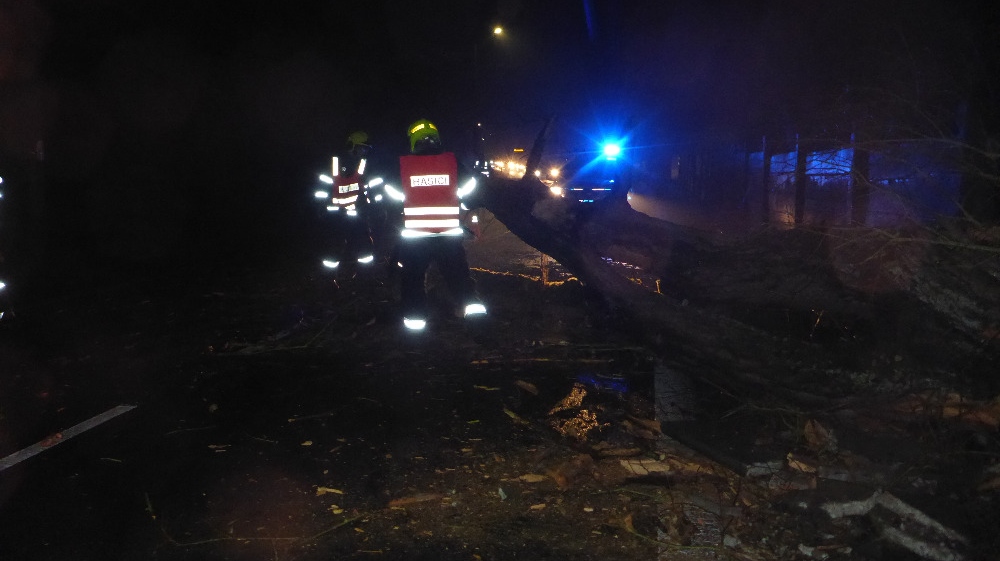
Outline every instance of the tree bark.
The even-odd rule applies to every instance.
[[[808,151],[800,138],[796,144],[796,162],[794,174],[795,207],[794,210],[794,224],[798,226],[802,225],[804,218],[807,185],[808,181],[807,170],[807,161]]]
[[[771,191],[771,158],[773,157],[774,147],[773,143],[768,143],[766,135],[762,139],[763,160],[762,169],[762,189],[761,194],[762,198],[761,207],[763,224],[769,224],[771,215],[770,193]]]
[[[851,224],[862,227],[866,224],[869,207],[871,189],[870,176],[870,156],[868,151],[858,146],[856,139],[852,137],[853,151],[850,176],[851,212]]]
[[[741,395],[781,400],[799,407],[828,407],[860,392],[854,381],[870,377],[868,349],[886,346],[911,355],[920,366],[934,372],[957,367],[972,375],[997,357],[1000,295],[983,283],[1000,271],[961,274],[962,252],[922,239],[889,239],[862,233],[851,239],[840,234],[803,229],[765,232],[734,247],[717,247],[695,231],[636,212],[627,203],[585,204],[553,196],[541,182],[529,176],[521,180],[490,178],[477,189],[472,204],[485,208],[522,240],[556,260],[602,298],[607,307],[609,320],[661,355],[670,364]],[[667,288],[662,295],[631,280],[611,263],[624,260],[662,279]],[[828,324],[851,336],[834,336],[833,340],[812,337],[812,332]],[[785,323],[777,329],[760,318],[777,310]],[[949,262],[947,270],[927,266],[928,262]],[[958,354],[934,352],[941,348],[961,349]]]

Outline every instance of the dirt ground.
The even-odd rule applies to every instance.
[[[391,279],[383,273],[336,282],[314,267],[309,255],[289,254],[284,261],[197,280],[157,276],[95,275],[86,294],[66,293],[24,309],[0,330],[0,458],[41,441],[45,450],[0,472],[0,559],[465,560],[548,559],[943,559],[967,546],[951,527],[980,534],[997,507],[988,493],[969,497],[948,488],[899,498],[897,481],[886,481],[857,454],[851,478],[818,473],[834,464],[831,437],[820,424],[796,416],[741,410],[737,400],[715,399],[719,424],[693,426],[683,412],[692,381],[670,376],[653,350],[636,346],[594,296],[553,265],[543,285],[540,255],[508,238],[500,226],[486,224],[483,243],[470,245],[470,263],[491,315],[479,324],[454,318],[444,294],[430,286],[439,307],[427,333],[417,336],[401,332]],[[884,528],[930,527],[936,558],[888,541]],[[914,454],[893,474],[911,490],[963,476],[924,473],[911,477],[922,455]],[[122,404],[134,409],[66,439],[68,428]],[[963,518],[940,518],[938,506],[964,501]]]
[[[645,354],[594,326],[574,287],[549,296],[531,279],[476,273],[494,312],[483,325],[469,326],[452,317],[438,316],[425,336],[410,339],[399,330],[392,290],[358,279],[337,284],[304,262],[267,273],[255,269],[195,290],[158,279],[110,279],[86,299],[65,297],[23,310],[3,327],[1,457],[44,440],[46,450],[0,472],[0,556],[4,559],[513,559],[634,559],[654,556],[655,543],[625,522],[655,519],[657,485],[628,488],[614,454],[651,451],[651,367]],[[59,439],[67,428],[121,404],[136,408],[71,438]],[[600,460],[595,445],[612,459]]]

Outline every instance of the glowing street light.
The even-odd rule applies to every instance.
[[[504,29],[500,25],[496,25],[493,29],[493,34],[496,36],[502,35],[504,33]]]

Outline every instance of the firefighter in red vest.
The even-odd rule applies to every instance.
[[[475,179],[471,179],[459,187],[458,164],[454,153],[443,151],[437,127],[427,120],[418,120],[408,130],[411,154],[400,158],[402,193],[386,188],[387,192],[403,200],[403,226],[398,247],[399,261],[401,265],[400,287],[404,327],[417,332],[425,328],[428,316],[425,288],[425,275],[431,263],[436,263],[452,295],[458,299],[460,313],[467,318],[486,314],[486,307],[478,298],[470,272],[463,243],[462,212],[461,198],[469,194],[475,186]]]
[[[368,218],[367,179],[366,173],[367,157],[371,147],[368,143],[368,135],[362,131],[355,131],[348,136],[346,148],[342,153],[332,157],[330,176],[321,175],[320,179],[329,185],[329,193],[320,191],[328,199],[327,211],[336,217],[337,238],[334,242],[334,250],[322,260],[326,268],[339,272],[351,261],[351,265],[364,266],[371,264],[374,260],[374,251]]]

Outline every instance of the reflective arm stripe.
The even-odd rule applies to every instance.
[[[397,201],[405,201],[404,193],[400,191],[388,184],[386,184],[384,188],[385,192],[392,198]]]
[[[477,183],[475,178],[471,178],[463,185],[459,189],[457,194],[460,199],[465,197],[471,193],[476,187]]]
[[[442,215],[457,215],[461,212],[458,206],[452,207],[424,207],[404,208],[404,215],[411,216]]]

